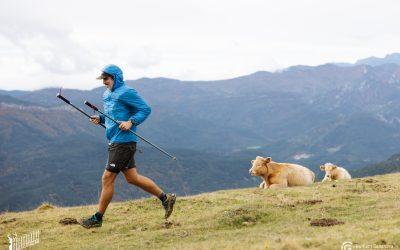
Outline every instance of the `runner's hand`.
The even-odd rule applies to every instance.
[[[90,117],[90,121],[95,124],[97,125],[100,124],[100,117],[96,115],[94,115]]]
[[[121,122],[119,126],[119,127],[121,130],[125,130],[125,131],[130,129],[132,127],[132,123],[129,119],[129,121]]]

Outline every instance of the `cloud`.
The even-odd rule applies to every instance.
[[[1,0],[0,5],[0,66],[2,73],[0,88],[34,89],[56,85],[73,88],[89,89],[99,85],[94,79],[102,67],[110,63],[120,65],[127,80],[143,77],[169,77],[184,80],[208,80],[229,78],[264,70],[271,71],[297,64],[316,65],[333,61],[350,62],[370,56],[380,56],[399,51],[400,36],[398,11],[400,2],[396,0],[383,0],[377,4],[375,0],[345,0],[327,1],[305,0],[293,1],[253,0],[221,1],[173,0],[115,0],[112,4],[104,0],[57,0],[41,0],[39,5],[36,0]]]
[[[127,58],[127,63],[128,65],[134,67],[132,68],[146,69],[159,65],[160,59],[153,51],[150,47],[144,47],[134,53],[130,54],[128,60]]]
[[[72,31],[70,30],[52,26],[48,24],[40,23],[31,20],[15,18],[11,21],[0,17],[0,35],[9,40],[25,54],[23,55],[30,58],[35,62],[42,66],[44,70],[57,74],[66,74],[86,72],[94,68],[95,64],[93,60],[94,59],[90,52],[76,42],[71,37]]]

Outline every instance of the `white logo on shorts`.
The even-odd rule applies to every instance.
[[[108,165],[110,165],[110,167],[115,167],[115,165],[116,164],[112,163]]]

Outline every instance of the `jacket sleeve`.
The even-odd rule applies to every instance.
[[[136,126],[140,124],[150,115],[151,111],[151,109],[146,103],[139,95],[136,90],[132,89],[130,89],[122,95],[121,98],[124,103],[136,113],[128,119]]]
[[[101,124],[105,124],[105,116],[101,114],[99,115],[100,121]]]

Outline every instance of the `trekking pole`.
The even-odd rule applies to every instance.
[[[91,118],[91,116],[89,115],[81,109],[72,104],[69,100],[62,96],[61,93],[57,93],[56,97],[57,97],[77,110],[84,115],[89,118]],[[106,128],[105,125],[104,125],[100,123],[99,125],[103,127],[104,128]]]
[[[152,143],[143,137],[139,135],[135,132],[130,129],[127,131],[129,131],[138,137],[163,153],[174,160],[177,160],[177,158],[168,153],[167,152],[156,145]],[[106,114],[102,112],[94,105],[87,101],[84,102],[84,103],[95,111],[96,111],[103,115],[114,122],[119,125],[122,123],[118,121],[117,121],[111,117]]]

